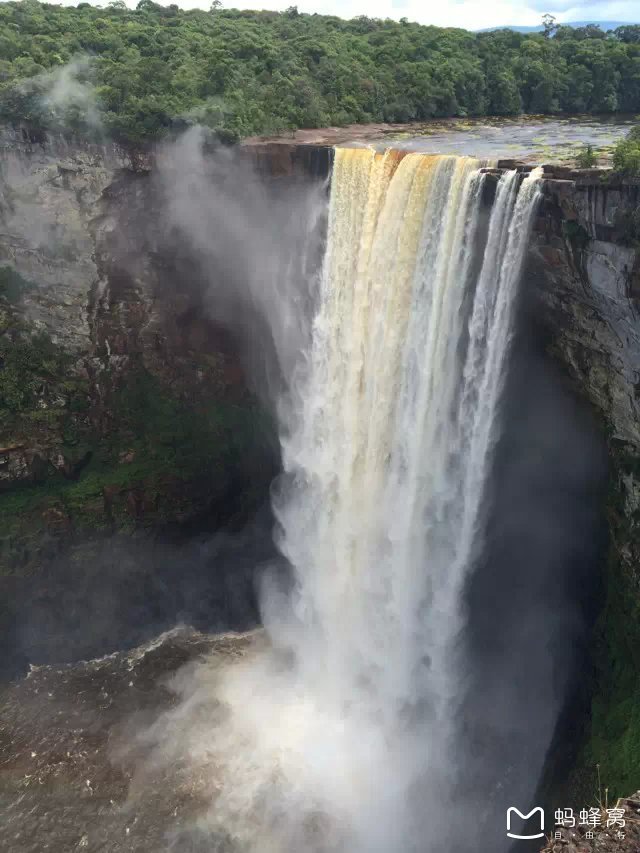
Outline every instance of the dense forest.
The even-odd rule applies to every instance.
[[[138,141],[154,138],[181,123],[201,122],[217,130],[224,140],[297,128],[375,121],[401,122],[447,116],[577,113],[640,112],[640,26],[625,26],[606,33],[595,26],[574,28],[548,23],[544,32],[527,34],[506,30],[480,33],[362,17],[346,20],[331,16],[301,14],[294,6],[284,12],[224,10],[216,0],[209,11],[181,9],[143,0],[131,11],[122,0],[112,0],[105,9],[82,2],[75,8],[24,1],[0,3],[0,120],[106,133],[120,140]]]

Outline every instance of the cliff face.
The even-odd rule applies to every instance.
[[[216,414],[235,431],[244,411],[255,427],[257,412],[247,389],[236,344],[207,299],[208,280],[203,270],[161,214],[166,202],[154,177],[155,153],[127,150],[111,145],[69,144],[60,139],[31,140],[28,135],[6,130],[0,132],[0,332],[5,345],[3,378],[0,382],[0,493],[15,486],[42,482],[57,472],[73,479],[95,455],[94,439],[117,439],[120,460],[128,464],[144,455],[128,445],[139,435],[139,429],[123,428],[123,407],[129,416],[152,423],[151,398],[186,409],[225,408]],[[328,175],[331,149],[280,145],[240,149],[238,155],[265,180]],[[153,509],[146,498],[117,492],[119,501],[134,506],[137,520],[153,522]],[[202,494],[193,500],[195,514],[202,508]],[[83,412],[70,411],[79,401]]]
[[[637,446],[640,441],[639,401],[640,341],[640,280],[639,223],[634,223],[640,204],[640,185],[632,185],[549,179],[544,182],[544,197],[533,240],[530,269],[534,273],[542,319],[553,339],[553,345],[590,401],[609,421],[614,439]]]
[[[23,614],[37,613],[41,626],[28,631],[29,656],[90,655],[137,638],[116,627],[134,588],[138,610],[164,582],[154,577],[166,553],[151,556],[121,545],[104,560],[104,536],[137,537],[144,532],[178,539],[186,532],[244,521],[264,500],[279,462],[272,420],[247,387],[236,342],[206,306],[208,280],[162,219],[149,156],[108,146],[70,145],[56,139],[40,142],[7,131],[0,138],[0,534],[0,629],[4,637],[23,632]],[[86,636],[99,641],[81,645],[65,644],[71,622],[84,624]],[[174,590],[157,592],[168,607],[181,608]],[[178,555],[165,566],[165,575],[177,576]],[[252,596],[250,573],[240,598]],[[96,618],[105,624],[96,632]]]
[[[190,410],[203,420],[203,442],[213,437],[205,423],[208,407],[218,405],[220,417],[253,419],[255,403],[248,394],[234,343],[203,307],[205,283],[192,263],[170,241],[154,213],[158,206],[149,172],[149,162],[113,147],[67,146],[61,140],[40,144],[8,137],[0,148],[0,294],[4,343],[3,414],[0,423],[0,488],[55,479],[56,472],[73,481],[105,448],[98,445],[108,441],[113,457],[105,462],[128,465],[154,455],[151,447],[133,447],[139,435],[133,422],[144,416],[148,433],[155,418],[167,422],[179,415],[177,409]],[[146,496],[123,497],[135,516]],[[17,364],[11,353],[21,348],[23,358]]]
[[[573,782],[574,790],[585,789],[591,795],[596,764],[600,764],[602,782],[620,795],[638,788],[640,759],[640,561],[640,322],[640,185],[618,182],[612,175],[578,174],[546,179],[523,281],[551,353],[577,391],[599,413],[608,445],[611,470],[606,510],[610,535],[610,554],[604,577],[602,608],[595,639],[595,671],[592,676],[593,698],[588,735]]]

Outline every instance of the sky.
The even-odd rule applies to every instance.
[[[560,23],[574,21],[621,21],[640,22],[640,3],[636,0],[616,0],[612,2],[599,2],[595,0],[512,0],[400,0],[247,0],[223,0],[224,8],[238,8],[282,10],[295,4],[301,12],[332,14],[347,18],[363,15],[372,17],[397,19],[405,17],[412,21],[440,26],[456,26],[471,29],[503,25],[535,26],[539,24],[543,13],[553,14]],[[209,8],[211,0],[173,0],[182,8]],[[129,6],[135,7],[137,0],[125,0]],[[76,0],[62,0],[67,5],[76,5]],[[107,5],[108,0],[100,0],[97,5]],[[159,0],[164,6],[172,0]]]

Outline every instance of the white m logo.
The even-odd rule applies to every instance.
[[[524,814],[514,807],[510,807],[507,811],[507,836],[516,839],[529,840],[531,839],[542,838],[544,834],[544,810],[540,807],[534,807],[528,814]],[[526,835],[520,835],[511,832],[511,824],[512,812],[525,821],[532,817],[534,814],[539,813],[540,821],[540,832],[536,834]]]

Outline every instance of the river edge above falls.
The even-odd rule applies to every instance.
[[[19,315],[47,332],[83,366],[100,368],[87,380],[103,390],[107,376],[118,391],[135,375],[135,395],[126,401],[150,398],[142,384],[158,382],[169,398],[184,404],[187,387],[190,411],[198,411],[204,395],[230,403],[233,412],[251,410],[237,356],[219,327],[201,322],[197,312],[201,297],[198,288],[175,290],[173,282],[196,281],[193,270],[157,257],[157,238],[140,223],[149,198],[145,186],[154,166],[150,153],[98,146],[79,146],[14,137],[3,149],[4,162],[16,156],[29,175],[28,193],[4,194],[0,262],[36,287],[20,295]],[[613,542],[608,578],[609,587],[600,630],[619,673],[621,686],[606,684],[598,703],[602,729],[607,730],[608,717],[637,693],[640,588],[637,574],[639,485],[637,387],[640,371],[637,297],[640,292],[637,239],[633,217],[638,208],[638,181],[622,181],[609,170],[580,170],[545,165],[544,197],[534,229],[524,283],[551,353],[575,389],[601,416],[609,445],[613,473],[607,511]],[[174,520],[181,523],[208,507],[220,507],[229,493],[220,487],[233,465],[219,467],[215,493],[195,491],[188,477],[179,486],[161,461],[161,479],[135,467],[147,453],[125,434],[111,461],[119,476],[112,482],[97,481],[70,503],[51,495],[21,518],[22,530],[32,535],[37,526],[49,548],[114,531],[137,534]],[[42,460],[61,474],[63,485],[84,483],[82,434],[67,442],[61,430],[69,425],[49,418],[47,423],[30,422],[29,432],[4,439],[0,472],[8,496],[18,495],[15,485],[39,488]],[[265,142],[240,149],[266,179],[316,180],[328,177],[333,147]],[[27,226],[36,211],[41,228],[53,227],[59,253],[42,257]],[[635,789],[633,764],[617,755],[612,772],[623,794]],[[228,439],[215,432],[189,436],[198,461],[204,448],[220,448]],[[102,403],[92,424],[112,425],[123,407],[117,400],[112,404]],[[265,484],[271,479],[273,456],[259,452],[255,458]],[[638,738],[631,721],[623,733],[615,726],[612,738]],[[531,169],[531,164],[502,159],[497,168]],[[78,573],[93,560],[85,551],[77,565]],[[143,261],[132,270],[129,258],[140,254]],[[29,553],[39,562],[41,544]],[[250,435],[241,452],[254,445]],[[612,666],[609,659],[601,664],[603,671]],[[610,742],[595,744],[606,752]]]

